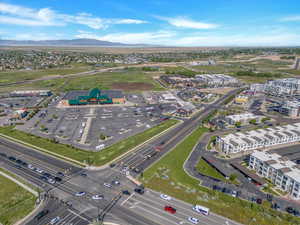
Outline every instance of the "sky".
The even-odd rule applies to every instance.
[[[68,39],[87,38],[131,44],[148,44],[172,46],[300,46],[300,5],[299,0],[182,0],[21,0],[0,0],[0,38],[18,40],[47,40]]]

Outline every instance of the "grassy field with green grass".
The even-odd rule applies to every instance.
[[[0,175],[0,187],[1,185],[0,192],[0,222],[4,225],[11,225],[23,218],[33,210],[35,205],[36,197],[32,194],[27,191],[10,180]]]
[[[57,154],[61,156],[70,158],[79,162],[95,166],[101,166],[113,160],[119,156],[123,154],[154,136],[175,125],[179,121],[175,120],[167,120],[158,125],[151,128],[143,132],[127,138],[108,147],[98,152],[94,152],[78,149],[68,145],[63,144],[55,143],[49,139],[47,139],[26,133],[18,130],[13,127],[0,127],[0,133],[19,140],[44,149],[51,153]]]
[[[185,161],[194,147],[197,143],[199,139],[208,129],[199,126],[191,135],[186,138],[170,152],[146,171],[140,179],[145,185],[147,187],[193,204],[198,204],[209,207],[213,212],[244,224],[269,225],[293,225],[300,224],[300,219],[295,217],[272,210],[266,201],[263,205],[259,205],[235,198],[220,192],[214,191],[201,186],[198,180],[191,177],[182,169]]]
[[[103,89],[121,89],[125,91],[132,92],[148,90],[157,91],[165,90],[162,86],[153,79],[153,77],[155,74],[142,71],[142,68],[129,68],[121,71],[97,73],[97,74],[78,77],[69,77],[46,80],[35,81],[30,83],[20,84],[5,87],[1,87],[1,92],[5,92],[15,90],[38,89],[48,89],[56,91],[83,90],[88,90],[97,87]],[[23,76],[17,76],[12,72],[4,76],[0,76],[0,82],[9,82],[35,79],[41,77],[46,76],[46,74],[41,74],[37,72],[29,72],[28,78],[25,71]],[[15,77],[15,79],[9,79],[5,77],[8,76]],[[16,72],[21,74],[24,72]],[[68,71],[71,73],[73,71]],[[47,74],[50,76],[52,74]]]
[[[225,177],[223,176],[216,170],[205,161],[206,160],[200,159],[196,166],[197,171],[202,174],[215,178],[220,180],[225,181]]]

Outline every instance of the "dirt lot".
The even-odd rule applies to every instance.
[[[229,88],[211,88],[201,89],[201,92],[213,93],[217,94],[221,94],[223,95],[231,91],[232,90],[234,90],[234,88],[227,87]]]
[[[112,88],[115,89],[120,89],[124,91],[139,90],[145,91],[150,90],[154,89],[153,88],[153,85],[148,83],[134,82],[130,82],[132,83],[116,83],[112,84]]]

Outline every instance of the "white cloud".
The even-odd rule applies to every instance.
[[[0,23],[5,24],[11,24],[29,26],[61,26],[72,23],[84,25],[94,29],[104,29],[111,25],[116,24],[139,24],[146,23],[146,21],[126,18],[122,19],[114,19],[94,17],[93,15],[86,13],[79,13],[75,15],[71,15],[59,13],[51,9],[47,8],[43,8],[38,10],[10,4],[0,3]]]
[[[299,21],[300,23],[300,15],[296,15],[294,16],[290,16],[281,18],[280,21],[285,22],[295,22]]]
[[[198,29],[211,29],[216,28],[220,25],[210,23],[206,23],[198,21],[196,21],[182,17],[169,18],[167,17],[155,17],[157,18],[166,21],[171,25],[179,28],[183,28]]]

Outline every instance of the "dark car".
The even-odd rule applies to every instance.
[[[63,177],[64,175],[65,174],[61,172],[57,172],[57,175]]]
[[[125,195],[130,195],[131,194],[128,190],[124,190],[121,192]]]
[[[143,193],[144,195],[144,189],[142,188],[135,188],[134,191],[142,195]]]
[[[291,207],[287,207],[286,210],[288,213],[293,214],[295,210],[293,210],[295,209]]]
[[[262,204],[262,199],[258,198],[256,201],[257,204]]]
[[[54,177],[54,180],[58,182],[61,182],[63,180],[59,177]]]
[[[48,178],[44,176],[41,176],[40,179],[44,181],[48,181]]]
[[[85,173],[81,173],[80,176],[85,177],[87,177],[87,174]]]
[[[8,159],[11,161],[16,161],[16,158],[12,156],[11,155]]]
[[[44,172],[43,175],[48,178],[52,177],[50,176],[52,175],[46,172]]]
[[[17,162],[15,163],[22,164],[23,162],[23,161],[19,159],[15,161]]]
[[[8,156],[4,153],[0,153],[0,156],[5,157],[6,157]]]
[[[112,163],[108,166],[110,166],[110,168],[112,168],[116,166],[116,164]]]
[[[49,210],[44,210],[40,212],[34,217],[35,220],[39,220],[43,217],[49,213]]]

